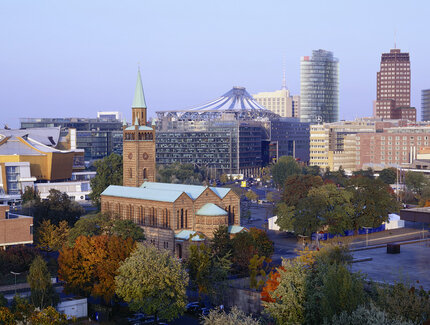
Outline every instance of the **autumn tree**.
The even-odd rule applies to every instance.
[[[178,317],[184,312],[187,301],[186,290],[188,283],[188,274],[180,262],[176,259],[166,250],[158,250],[155,246],[138,243],[136,249],[121,265],[118,270],[118,274],[115,279],[116,287],[116,292],[124,301],[128,303],[130,308],[135,311],[140,311],[170,321]]]
[[[31,290],[31,296],[30,298],[33,305],[42,309],[49,306],[54,306],[58,303],[59,299],[58,295],[55,291],[51,283],[51,279],[46,262],[45,262],[41,256],[37,256],[33,261],[30,267],[29,274],[27,277],[27,282],[29,283]]]
[[[288,156],[283,156],[278,159],[278,162],[271,167],[272,178],[277,188],[283,188],[285,181],[289,176],[301,173],[301,169],[294,157]]]
[[[100,196],[103,191],[110,185],[122,185],[123,179],[123,156],[113,153],[112,154],[102,159],[95,162],[94,166],[96,169],[96,176],[92,179],[90,183],[92,192],[90,193],[90,197],[94,205],[100,208]]]
[[[67,241],[69,234],[70,229],[66,221],[60,221],[58,226],[52,224],[50,220],[43,220],[36,233],[36,246],[42,250],[51,251],[58,251]]]
[[[258,198],[258,196],[254,191],[250,190],[248,191],[247,191],[245,195],[248,200],[252,201],[256,201]]]
[[[74,247],[70,247],[64,246],[58,258],[59,268],[58,273],[61,280],[65,281],[65,290],[72,293],[102,297],[107,304],[114,297],[115,289],[115,283],[114,279],[117,274],[117,270],[121,262],[125,260],[134,249],[136,244],[131,238],[123,239],[117,236],[110,236],[103,235],[90,237],[83,236],[77,237]]]

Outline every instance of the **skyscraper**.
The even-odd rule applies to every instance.
[[[306,56],[302,57],[300,66],[301,76],[300,121],[305,122],[317,123],[320,122],[334,122],[338,120],[339,85],[338,76],[338,59],[333,57],[333,53],[320,49],[312,52],[312,57]]]
[[[409,53],[401,53],[401,49],[391,49],[389,53],[383,53],[381,57],[380,71],[377,74],[377,98],[374,104],[374,116],[377,117],[389,119],[403,119],[416,120],[416,113],[415,109],[410,107],[410,62]]]
[[[421,115],[422,121],[430,121],[430,89],[425,89],[427,90],[422,90],[421,112]]]

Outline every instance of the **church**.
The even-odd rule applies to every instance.
[[[157,247],[169,250],[178,257],[182,258],[190,244],[213,237],[213,232],[221,225],[227,226],[231,235],[244,230],[240,225],[240,198],[234,191],[229,188],[163,183],[156,183],[156,138],[154,122],[151,127],[147,125],[147,108],[144,95],[140,72],[139,70],[132,108],[132,126],[127,126],[124,122],[123,131],[123,186],[110,185],[101,195],[101,212],[111,212],[125,219],[130,219],[144,229],[146,240]]]

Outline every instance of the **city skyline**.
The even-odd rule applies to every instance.
[[[1,122],[17,128],[20,117],[95,117],[98,110],[121,111],[130,122],[129,110],[132,100],[133,79],[140,61],[149,117],[154,116],[155,111],[196,106],[218,96],[233,86],[244,86],[251,93],[281,89],[284,56],[287,86],[292,94],[300,94],[300,57],[320,48],[333,52],[339,60],[339,119],[352,119],[356,117],[372,115],[372,101],[376,99],[376,78],[381,54],[393,49],[395,30],[397,47],[411,55],[411,106],[416,107],[421,117],[421,90],[430,88],[426,78],[430,71],[427,64],[428,46],[423,40],[423,18],[427,4],[413,3],[407,6],[397,6],[395,2],[373,4],[369,1],[356,6],[337,1],[326,4],[311,1],[306,6],[276,1],[265,7],[256,6],[257,2],[244,2],[208,4],[188,2],[163,6],[154,1],[140,2],[128,2],[126,6],[103,2],[75,2],[73,6],[52,2],[18,4],[10,0],[0,3],[1,41],[7,45],[0,55],[0,109],[9,113]],[[364,26],[362,17],[367,17]],[[279,37],[286,41],[280,44]]]

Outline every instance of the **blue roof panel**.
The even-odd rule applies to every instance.
[[[207,203],[201,208],[197,211],[196,215],[205,216],[215,216],[228,215],[228,213],[224,210],[218,206],[212,203]]]
[[[137,199],[139,199],[158,201],[167,202],[172,202],[176,201],[183,192],[181,191],[166,191],[155,189],[148,189],[140,187],[129,187],[123,186],[111,185],[100,195],[111,196]]]

